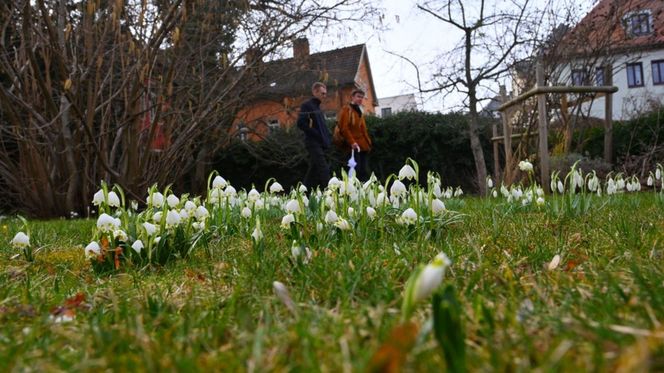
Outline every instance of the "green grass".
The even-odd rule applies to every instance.
[[[280,216],[263,223],[267,246],[262,253],[254,252],[247,235],[218,236],[207,250],[198,250],[189,259],[170,262],[162,267],[130,268],[114,275],[96,275],[83,257],[83,246],[89,242],[96,222],[89,220],[30,221],[31,241],[41,248],[32,264],[15,257],[8,244],[21,223],[11,218],[0,223],[0,371],[71,371],[109,369],[118,370],[328,371],[363,370],[399,321],[402,289],[413,269],[443,251],[453,260],[444,282],[456,286],[463,313],[461,319],[465,329],[467,365],[470,370],[529,370],[566,371],[664,369],[664,204],[656,194],[642,193],[592,199],[590,207],[555,207],[553,197],[544,208],[512,206],[501,200],[468,198],[445,203],[464,215],[461,221],[429,236],[400,230],[369,231],[340,239],[333,245],[315,248],[311,263],[297,266],[290,257],[290,242],[279,228]],[[443,353],[426,325],[431,316],[431,306],[420,304],[415,321],[422,327],[420,337],[406,358],[406,371],[436,371],[444,368]],[[272,293],[272,281],[282,281],[299,307],[298,317],[292,315]],[[76,315],[71,322],[54,322],[52,315],[67,307],[67,301],[81,292],[86,301],[72,307]],[[558,268],[550,272],[545,267],[557,253],[563,258]]]

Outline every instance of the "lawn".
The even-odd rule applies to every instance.
[[[516,193],[481,198],[435,192],[435,178],[423,189],[411,184],[398,204],[382,202],[379,194],[388,190],[377,186],[374,198],[354,197],[347,189],[305,199],[300,191],[259,193],[264,206],[243,211],[252,194],[240,191],[233,203],[215,197],[212,185],[205,200],[181,196],[174,208],[188,200],[207,207],[208,215],[186,229],[170,220],[169,207],[147,206],[136,211],[122,205],[116,210],[99,203],[99,209],[119,218],[128,239],[100,228],[97,219],[23,221],[8,216],[0,224],[0,371],[163,370],[228,371],[339,371],[378,370],[391,363],[408,371],[439,371],[450,367],[431,317],[439,307],[429,295],[406,312],[402,306],[406,285],[412,274],[443,252],[452,260],[434,297],[439,300],[445,288],[459,306],[446,309],[459,323],[446,331],[461,334],[461,344],[443,345],[457,356],[457,370],[639,371],[664,369],[664,196],[658,191],[616,192],[611,195],[581,192],[547,196],[535,203],[535,187],[524,187],[525,196],[531,189],[531,202]],[[27,227],[35,257],[31,263],[9,244],[13,236]],[[161,229],[161,243],[147,244],[139,255],[128,244],[136,240],[155,242],[141,226],[150,219]],[[275,294],[273,281],[283,282],[293,303]],[[103,250],[116,246],[125,248],[119,261]],[[102,254],[84,249],[93,239],[101,245]],[[435,211],[431,200],[444,201],[445,211]],[[284,222],[286,213],[294,214],[293,223]],[[406,212],[408,205],[414,208],[415,217]],[[160,259],[159,250],[171,250]],[[153,217],[160,208],[164,216]],[[366,208],[375,205],[374,215]]]

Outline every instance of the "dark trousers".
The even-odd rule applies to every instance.
[[[368,180],[370,175],[368,165],[368,158],[369,152],[355,152],[354,156],[356,163],[355,171],[357,179],[364,182]],[[347,156],[350,157],[350,152]]]
[[[312,142],[305,142],[305,147],[309,155],[309,163],[307,172],[304,178],[304,185],[311,191],[317,187],[322,189],[326,187],[330,178],[330,171],[325,154],[325,149],[320,144]]]

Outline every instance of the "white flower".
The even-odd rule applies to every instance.
[[[282,218],[281,225],[282,228],[287,229],[290,227],[291,223],[295,221],[294,215],[292,214],[287,214]]]
[[[647,186],[652,186],[654,182],[652,175],[650,175],[647,179]]]
[[[296,307],[294,303],[289,294],[288,290],[284,284],[278,281],[273,281],[273,290],[278,299],[286,306],[288,310],[294,314],[298,313],[297,312]]]
[[[124,230],[118,229],[113,232],[113,235],[117,240],[125,242],[128,240],[128,236],[126,232]]]
[[[302,210],[300,210],[300,206],[298,200],[294,199],[292,199],[287,202],[284,209],[287,213],[298,213]]]
[[[138,203],[139,202],[131,200],[130,205],[131,209],[135,211],[138,210]]]
[[[155,234],[157,229],[155,225],[148,222],[144,222],[143,225],[143,226],[145,229],[148,236],[153,236],[151,235]]]
[[[260,221],[257,217],[256,222],[256,226],[251,235],[251,236],[256,243],[260,242],[263,238],[264,236],[260,227]]]
[[[369,206],[367,207],[366,208],[366,212],[368,217],[372,220],[374,219],[376,214],[376,210],[373,208]]]
[[[540,206],[544,205],[545,201],[545,199],[541,196],[537,198],[536,203],[539,207]]]
[[[342,184],[342,182],[336,177],[332,177],[328,182],[328,188],[331,190],[335,190],[339,188]]]
[[[487,182],[486,180],[487,186],[489,189],[493,188],[493,184],[494,185],[492,180],[491,177],[487,177]]]
[[[235,188],[231,185],[228,185],[225,189],[224,194],[229,197],[233,197],[236,196],[237,192]]]
[[[247,195],[247,199],[252,202],[256,202],[260,197],[260,193],[254,188],[253,187]]]
[[[407,179],[411,180],[416,178],[417,176],[414,169],[409,165],[407,164],[400,169],[398,176],[399,180]]]
[[[401,181],[397,180],[395,180],[392,185],[390,189],[390,195],[393,196],[398,197],[404,195],[407,191],[405,186]]]
[[[160,223],[163,215],[163,212],[161,211],[159,211],[155,213],[152,218],[155,223]]]
[[[429,297],[441,284],[445,272],[451,263],[451,262],[445,253],[439,253],[431,263],[427,264],[416,279],[413,295],[413,303],[416,303]]]
[[[300,185],[298,189],[299,192],[302,193],[306,193],[307,191],[307,187],[304,185]]]
[[[144,245],[142,241],[140,240],[136,240],[131,246],[134,251],[139,254],[144,247]]]
[[[23,232],[19,231],[14,237],[11,241],[11,243],[14,248],[21,249],[25,248],[29,246],[30,246],[29,236]]]
[[[461,197],[459,196],[463,195],[463,191],[462,191],[461,187],[457,187],[454,192],[453,196],[456,197]]]
[[[492,194],[493,198],[497,198],[498,196],[498,192],[497,190],[493,190]]]
[[[564,192],[564,186],[563,184],[559,179],[557,183],[558,192],[561,194]]]
[[[533,164],[526,160],[522,161],[520,161],[518,166],[521,171],[528,172],[532,172],[533,170]]]
[[[186,220],[190,218],[191,215],[189,211],[183,208],[184,209],[180,209],[179,213],[182,220]]]
[[[432,200],[431,205],[431,210],[434,215],[438,215],[445,211],[446,208],[444,203],[440,200],[436,198],[437,199]]]
[[[411,208],[409,208],[403,212],[401,216],[401,223],[405,225],[411,225],[416,223],[418,218],[418,217],[417,213]]]
[[[292,246],[291,247],[291,256],[292,256],[294,260],[296,260],[301,257],[302,263],[306,264],[311,260],[312,254],[309,248],[303,245],[298,244],[294,239]]]
[[[347,212],[347,213],[349,217],[353,217],[355,215],[355,211],[353,207],[348,207]]]
[[[170,194],[167,198],[167,203],[170,208],[175,208],[179,203],[179,198],[173,194]]]
[[[176,226],[180,224],[181,220],[180,214],[176,211],[174,210],[170,210],[167,212],[166,219],[166,227],[171,228]]]
[[[274,193],[283,192],[284,190],[281,184],[275,181],[274,184],[273,182],[269,188],[270,193]]]
[[[104,213],[98,217],[97,224],[97,228],[99,229],[103,232],[111,232],[119,227],[120,223],[119,219],[116,219]]]
[[[260,210],[264,208],[264,203],[262,199],[260,199],[254,202],[254,206],[255,210]]]
[[[251,209],[247,208],[249,207],[244,207],[241,211],[240,213],[243,218],[247,218],[251,217],[252,214]]]
[[[441,198],[443,194],[441,190],[440,184],[436,183],[438,184],[434,184],[432,192],[435,197],[437,198]]]
[[[209,213],[207,209],[202,205],[197,207],[194,213],[194,215],[196,218],[196,219],[200,221],[206,219],[209,215]]]
[[[120,205],[120,200],[117,194],[113,191],[112,191],[108,193],[108,205],[112,207],[119,207]]]
[[[227,181],[222,177],[218,175],[213,179],[212,187],[216,189],[222,189],[226,188],[227,184]]]
[[[149,196],[148,201],[149,205],[151,203],[154,207],[159,208],[163,206],[164,200],[164,196],[160,192],[156,192]]]
[[[195,210],[197,206],[196,205],[194,202],[187,200],[184,205],[184,209],[191,213],[191,212]]]
[[[655,178],[656,180],[660,180],[662,176],[661,173],[661,169],[658,167],[655,172]]]
[[[100,255],[101,253],[101,249],[98,243],[94,241],[92,241],[84,248],[85,258],[88,259],[93,258]]]
[[[93,200],[92,201],[93,205],[97,206],[101,205],[104,201],[105,200],[104,196],[104,192],[103,189],[98,190],[93,196]]]
[[[338,221],[338,217],[335,211],[331,210],[328,210],[326,214],[324,220],[327,224],[333,224]]]
[[[350,230],[351,228],[350,224],[349,223],[346,219],[340,218],[333,224],[342,231],[345,230]]]
[[[158,236],[154,238],[154,241],[153,241],[156,246],[157,243],[158,245],[161,239],[161,236]]]

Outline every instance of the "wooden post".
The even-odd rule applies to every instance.
[[[605,97],[605,116],[604,155],[604,161],[612,165],[613,149],[613,136],[612,115],[613,97],[613,93],[607,93]],[[605,80],[604,85],[609,86],[613,84],[612,79],[613,73],[611,64],[604,67],[604,78]]]
[[[550,193],[550,170],[548,146],[548,128],[546,108],[546,95],[542,93],[537,95],[538,103],[539,150],[541,176],[541,185],[546,193]],[[541,87],[545,85],[544,76],[544,71],[541,62],[538,62],[536,68],[536,79],[537,87]]]
[[[498,141],[492,141],[493,150],[494,166],[494,172],[493,177],[495,185],[498,185],[501,178],[501,173],[499,147]],[[500,85],[500,97],[501,103],[506,102],[505,93],[505,87],[502,85]],[[498,125],[496,121],[494,121],[492,127],[492,132],[493,138],[498,137]],[[504,114],[501,112],[500,114],[502,119]]]
[[[512,166],[512,154],[511,133],[512,135],[510,120],[510,109],[506,109],[501,112],[503,128],[503,142],[504,146],[505,158],[504,179],[505,183],[511,184],[512,180],[511,172]],[[505,87],[501,85],[500,90],[501,99],[505,104],[507,101],[507,97]]]

